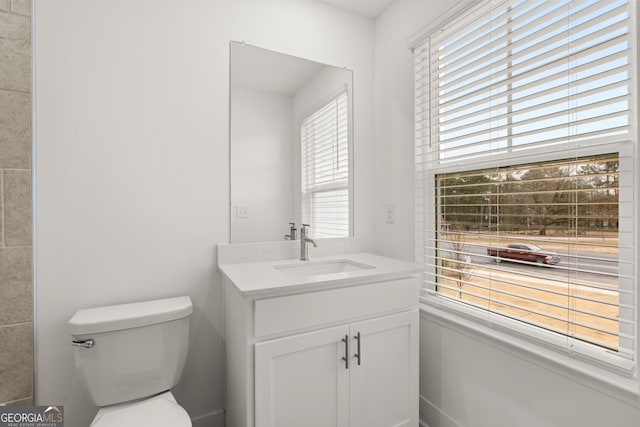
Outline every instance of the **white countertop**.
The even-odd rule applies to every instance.
[[[413,263],[367,253],[349,253],[332,256],[315,257],[309,261],[302,261],[294,259],[289,259],[273,261],[253,262],[218,264],[219,271],[234,284],[243,296],[271,296],[275,294],[286,294],[299,292],[350,286],[379,281],[396,279],[413,275],[418,272],[423,271],[423,267]],[[300,278],[292,277],[276,267],[281,266],[293,266],[297,264],[330,262],[338,260],[346,260],[360,264],[364,264],[374,268],[369,268],[336,273],[312,275]]]

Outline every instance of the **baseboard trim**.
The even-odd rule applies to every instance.
[[[420,423],[421,427],[463,427],[446,413],[423,396],[421,394],[420,399]]]
[[[192,427],[224,427],[224,410],[219,410],[210,413],[198,416],[192,418]]]

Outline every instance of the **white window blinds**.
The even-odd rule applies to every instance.
[[[348,98],[346,90],[306,118],[301,125],[301,157],[302,221],[311,225],[311,235],[315,238],[348,237],[349,233],[349,156],[348,141],[349,137],[348,120]]]
[[[635,359],[634,251],[637,245],[635,216],[637,184],[634,168],[637,139],[635,121],[634,40],[628,0],[522,1],[485,1],[415,44],[416,184],[416,260],[429,266],[423,282],[425,303],[445,304],[535,335],[553,343],[602,358],[613,350],[618,358]]]

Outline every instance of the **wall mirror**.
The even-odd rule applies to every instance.
[[[290,229],[289,223],[295,223],[299,233],[300,223],[311,224],[310,236],[315,239],[353,236],[353,153],[352,96],[353,74],[350,70],[320,63],[238,42],[231,42],[230,81],[230,243],[236,243],[284,240]]]

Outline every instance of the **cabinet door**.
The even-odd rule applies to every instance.
[[[415,310],[396,315],[392,315],[352,324],[350,330],[352,359],[350,368],[350,427],[417,427],[419,420],[418,336],[419,312]],[[357,341],[359,332],[360,350],[358,354]],[[360,356],[359,365],[356,355]]]
[[[349,373],[342,358],[345,357],[346,343],[342,340],[350,334],[347,326],[332,328],[259,343],[255,344],[255,427],[348,427],[349,419]]]

